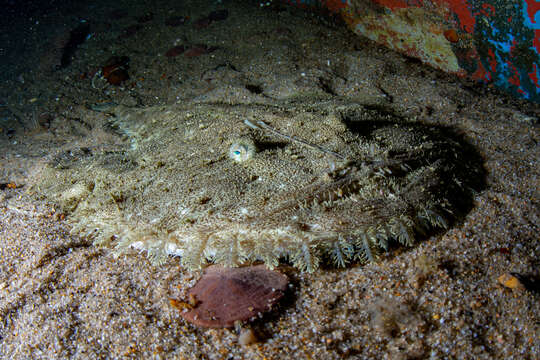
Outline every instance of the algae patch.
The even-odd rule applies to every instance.
[[[141,109],[117,107],[112,109],[111,126],[130,141],[125,146],[112,149],[75,149],[57,155],[43,173],[36,187],[43,194],[63,207],[73,224],[75,232],[94,239],[95,243],[123,250],[132,247],[146,250],[151,258],[158,262],[168,255],[179,255],[184,266],[199,268],[209,261],[230,266],[261,260],[272,268],[282,259],[287,259],[301,270],[313,272],[324,261],[329,260],[339,266],[375,258],[380,249],[387,249],[393,240],[410,247],[418,234],[425,234],[435,228],[446,228],[456,215],[470,206],[471,190],[482,176],[480,162],[469,146],[445,129],[415,123],[376,109],[367,109],[358,105],[327,102],[312,104],[282,104],[278,106],[232,106],[213,104],[199,104]],[[272,131],[246,125],[258,123],[267,125]]]

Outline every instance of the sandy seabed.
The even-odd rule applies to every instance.
[[[353,35],[341,25],[318,16],[278,5],[261,8],[257,2],[162,2],[152,8],[144,4],[119,1],[113,10],[104,3],[50,9],[6,22],[8,56],[2,66],[0,129],[0,357],[8,359],[114,358],[211,359],[340,359],[540,359],[539,187],[539,106],[510,98],[487,87],[461,81]],[[90,241],[70,234],[69,216],[31,191],[32,177],[60,151],[107,144],[107,134],[94,127],[105,114],[96,110],[96,104],[110,103],[141,107],[181,103],[274,104],[306,100],[347,99],[369,108],[384,109],[421,123],[451,127],[472,144],[483,158],[486,173],[485,188],[475,194],[471,211],[445,231],[431,236],[409,249],[394,249],[375,263],[343,269],[323,268],[311,274],[302,273],[285,264],[278,268],[290,277],[290,289],[277,309],[242,328],[252,328],[259,341],[247,346],[238,344],[238,330],[197,328],[184,321],[168,299],[180,299],[201,275],[181,268],[177,258],[171,258],[162,266],[153,266],[143,253],[133,251],[116,258],[109,248],[95,248]],[[61,46],[82,17],[90,23],[92,36],[77,48],[68,67],[52,70],[60,62]],[[129,57],[129,80],[119,87],[109,85],[95,73],[113,55]],[[185,45],[187,49],[203,44],[213,51],[193,57],[164,55],[172,46]],[[195,27],[196,21],[215,10],[228,9],[228,17]],[[514,274],[523,284],[513,289],[498,283],[502,274]],[[175,15],[187,17],[185,25],[169,26],[166,21]],[[150,20],[140,18],[152,12]]]

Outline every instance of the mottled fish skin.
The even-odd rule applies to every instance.
[[[75,232],[94,239],[96,244],[110,246],[122,252],[130,248],[144,249],[155,263],[160,263],[169,255],[181,256],[182,265],[196,270],[211,262],[231,267],[262,260],[271,269],[285,259],[304,272],[313,272],[326,260],[337,266],[373,260],[393,242],[408,246],[435,229],[446,229],[457,216],[470,208],[472,189],[478,188],[483,170],[480,157],[465,142],[448,130],[426,125],[356,105],[327,103],[236,106],[190,103],[141,109],[106,103],[94,108],[110,113],[108,129],[123,140],[124,148],[93,149],[91,153],[72,150],[68,154],[55,156],[38,187],[43,194],[60,205],[72,221]],[[229,154],[240,145],[249,147],[250,155],[240,161]]]

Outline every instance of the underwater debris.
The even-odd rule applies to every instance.
[[[168,255],[180,256],[182,265],[198,270],[208,262],[233,267],[260,260],[272,269],[285,259],[303,271],[314,272],[323,261],[345,267],[348,263],[374,260],[393,243],[412,246],[418,237],[449,226],[455,218],[470,208],[472,191],[481,187],[483,176],[481,159],[464,141],[446,129],[420,124],[375,109],[365,109],[357,105],[323,103],[270,106],[248,106],[186,103],[181,105],[141,109],[117,107],[108,110],[116,136],[127,138],[130,144],[117,151],[94,151],[88,156],[51,162],[34,188],[61,206],[74,226],[73,231],[93,239],[97,245],[112,246],[120,252],[132,248],[145,250],[154,263],[162,262]],[[248,145],[232,151],[234,155],[250,159],[242,162],[230,161],[232,139],[247,139],[257,145],[257,153]]]

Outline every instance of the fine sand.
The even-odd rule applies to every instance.
[[[24,16],[3,18],[1,29],[7,55],[1,65],[0,116],[0,357],[7,359],[105,359],[110,358],[171,359],[425,359],[540,359],[539,180],[540,106],[506,97],[491,87],[470,83],[432,69],[349,33],[339,22],[317,15],[279,5],[259,6],[259,2],[210,1],[154,2],[150,5],[119,0],[112,9],[108,2],[41,10],[28,8]],[[474,194],[473,208],[446,230],[425,238],[410,248],[394,248],[377,262],[340,269],[324,267],[311,274],[302,273],[285,263],[277,269],[290,276],[289,290],[277,308],[261,318],[233,329],[203,329],[185,322],[169,299],[181,299],[202,274],[182,268],[178,258],[170,258],[161,266],[152,265],[145,254],[133,250],[116,258],[110,248],[95,248],[89,240],[70,234],[69,214],[39,196],[32,179],[60,151],[103,144],[113,141],[93,127],[106,116],[102,110],[109,102],[135,108],[180,103],[272,104],[303,102],[345,99],[371,109],[382,109],[422,123],[450,127],[470,143],[484,159],[485,187]],[[108,85],[98,72],[111,56],[129,56],[129,79],[120,86]],[[90,37],[77,47],[68,66],[56,70],[71,31],[81,24],[81,19],[88,20]],[[205,48],[207,52],[193,56],[164,56],[171,47]],[[258,340],[250,345],[239,344],[239,332],[252,329]],[[198,22],[214,10],[228,9],[227,18]],[[177,25],[170,18],[183,15],[186,23]],[[511,280],[498,281],[505,273]]]

